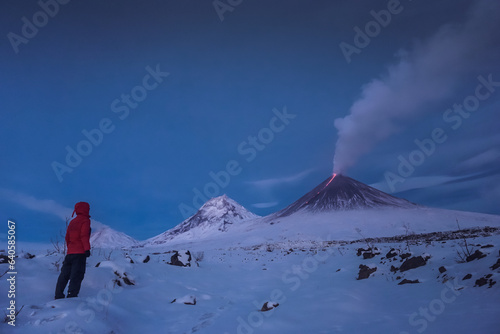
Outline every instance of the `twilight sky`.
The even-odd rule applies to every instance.
[[[8,218],[16,220],[19,240],[47,242],[64,228],[64,218],[70,216],[75,201],[89,201],[93,218],[141,241],[177,225],[207,199],[224,193],[258,215],[265,215],[285,207],[328,177],[335,170],[394,195],[431,207],[500,214],[500,113],[500,5],[497,0],[383,1],[308,1],[304,0],[132,1],[7,0],[0,3],[1,62],[0,67],[0,219],[6,223],[1,238],[5,238]]]

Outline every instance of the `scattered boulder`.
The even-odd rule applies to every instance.
[[[401,259],[401,260],[405,260],[405,259],[410,257],[411,255],[411,253],[405,253],[400,255]]]
[[[370,251],[371,249],[358,248],[357,251],[357,256],[360,256],[362,253]]]
[[[191,254],[189,250],[182,250],[180,251],[174,251],[174,253],[171,257],[171,262],[167,263],[169,264],[177,266],[186,267],[191,266],[191,263],[190,263],[192,259]]]
[[[492,266],[490,268],[493,270],[495,270],[499,268],[500,266],[500,259],[498,259],[496,263]]]
[[[370,252],[364,252],[363,255],[363,259],[370,259],[376,256],[375,255],[375,254],[369,251]]]
[[[438,267],[440,268],[438,269],[440,273],[443,273],[447,271],[447,270],[444,266],[440,266],[442,267]]]
[[[480,251],[478,250],[475,251],[475,252],[466,258],[466,262],[470,262],[474,260],[479,259],[486,257],[486,255]]]
[[[148,263],[150,260],[151,259],[149,255],[147,255],[145,259],[144,257],[144,260],[141,262],[145,263]]]
[[[32,254],[28,252],[25,254],[24,253],[24,258],[27,259],[31,259],[35,258],[35,255]]]
[[[397,253],[396,253],[394,248],[390,248],[392,249],[386,254],[386,258],[388,258],[389,259],[394,257],[397,256]]]
[[[373,267],[371,268],[365,265],[361,264],[359,267],[360,270],[359,271],[357,280],[365,279],[369,278],[369,276],[377,270],[377,267]]]
[[[479,287],[483,286],[483,285],[487,284],[488,280],[485,278],[483,277],[475,281],[475,283],[474,287],[478,286]]]
[[[392,265],[391,265],[390,271],[394,273],[398,271],[400,269],[396,267]]]
[[[275,302],[265,302],[262,307],[260,311],[264,312],[269,311],[279,306],[279,303]]]
[[[489,287],[487,288],[490,288],[497,283],[493,279],[491,279],[492,275],[493,274],[489,274],[485,276],[475,281],[475,283],[474,287],[480,287],[485,285],[489,283]]]
[[[418,279],[414,280],[403,279],[399,284],[398,282],[398,285],[411,284],[413,284],[420,283]]]
[[[175,303],[189,305],[196,305],[196,297],[191,295],[187,295],[181,298],[177,298],[171,301],[173,302],[170,303]]]
[[[472,276],[469,272],[469,274],[465,275],[462,280],[467,280],[472,278]]]
[[[7,255],[1,254],[0,255],[0,264],[5,263],[9,263],[9,259]]]
[[[403,262],[400,268],[400,271],[403,272],[408,270],[413,269],[426,265],[426,261],[422,256],[418,256],[416,257],[412,257],[408,259]]]
[[[117,271],[114,271],[114,274],[119,278],[114,280],[114,281],[118,286],[122,286],[121,282],[122,280],[124,284],[129,285],[135,285],[135,282],[133,281],[128,277],[126,272],[123,272],[123,274],[121,274]]]
[[[129,262],[129,263],[134,264],[135,262],[130,256],[128,253],[125,253],[124,256]]]

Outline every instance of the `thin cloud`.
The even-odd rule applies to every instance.
[[[500,161],[500,149],[494,148],[483,152],[482,152],[473,157],[462,162],[457,166],[458,169],[462,169],[471,170],[480,168],[484,168],[486,166],[494,164],[498,164]]]
[[[252,204],[252,207],[263,209],[264,208],[269,208],[277,206],[280,203],[276,201],[273,202],[259,203]]]
[[[314,171],[314,169],[310,169],[290,176],[283,177],[271,178],[260,180],[247,182],[247,183],[256,187],[263,188],[272,188],[281,185],[299,182],[302,180]]]
[[[0,199],[6,200],[21,206],[29,210],[43,213],[52,215],[57,217],[64,221],[68,218],[70,218],[73,212],[73,208],[67,207],[53,200],[47,199],[39,199],[33,196],[3,188],[0,188]],[[101,228],[105,226],[105,225],[94,219],[92,219],[92,226],[97,228]]]
[[[38,199],[33,196],[3,188],[0,188],[0,198],[14,203],[26,208],[30,210],[44,213],[49,214],[56,216],[62,220],[65,221],[67,217],[71,217],[73,209],[64,206],[60,204],[53,200],[42,199]]]
[[[436,176],[414,177],[406,178],[404,182],[395,187],[395,191],[391,191],[386,181],[381,181],[370,185],[370,186],[382,191],[393,194],[416,189],[420,189],[433,187],[465,179],[469,179],[470,175],[466,176],[457,177],[445,176]]]

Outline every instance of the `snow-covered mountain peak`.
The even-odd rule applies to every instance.
[[[93,232],[90,239],[90,243],[93,248],[126,248],[134,246],[138,243],[136,240],[124,233],[117,231],[106,225],[102,224],[99,228]]]
[[[242,220],[258,217],[256,215],[247,210],[242,206],[224,194],[224,195],[211,199],[205,203],[193,217],[198,215],[208,219],[225,218],[230,216],[237,217]]]
[[[194,239],[199,238],[216,233],[225,232],[233,225],[252,219],[260,217],[249,211],[226,195],[210,199],[198,211],[198,212],[175,227],[161,234],[146,241],[146,244],[153,245],[162,244],[174,238]]]

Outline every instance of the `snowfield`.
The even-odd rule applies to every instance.
[[[211,199],[194,215],[175,227],[141,243],[102,224],[91,236],[93,248],[79,298],[53,301],[55,286],[64,255],[52,246],[20,244],[17,261],[16,301],[19,313],[14,328],[5,322],[0,325],[1,333],[31,334],[36,333],[90,333],[94,334],[177,333],[251,334],[256,333],[397,333],[499,333],[500,323],[500,227],[500,216],[426,208],[391,196],[347,177],[339,176],[331,177],[284,210],[265,217],[258,217],[226,196]],[[191,253],[191,267],[170,266],[172,255],[180,250],[185,262]],[[5,310],[8,303],[9,282],[3,277],[0,283],[0,303]],[[0,273],[6,272],[7,265],[0,262]]]
[[[497,333],[500,325],[500,285],[495,283],[500,277],[500,270],[491,268],[499,259],[500,235],[496,232],[472,233],[467,240],[470,250],[480,250],[486,257],[459,264],[464,245],[463,239],[432,241],[391,242],[368,244],[362,240],[352,243],[327,241],[305,242],[284,245],[268,243],[258,245],[238,247],[212,242],[182,245],[193,254],[192,267],[179,267],[168,265],[174,248],[166,246],[123,250],[94,249],[88,262],[86,275],[79,298],[53,301],[54,289],[58,274],[56,267],[64,255],[46,252],[50,247],[28,245],[24,250],[37,256],[29,259],[19,252],[16,302],[23,308],[18,315],[15,328],[3,322],[0,327],[2,333],[204,333],[490,333]],[[390,270],[402,266],[402,256],[416,257],[421,256],[428,258],[425,265],[402,272]],[[376,270],[365,279],[357,280],[361,264]],[[260,311],[265,302],[279,303],[278,307],[267,312]],[[364,250],[373,245],[374,257],[364,259]],[[0,282],[0,291],[8,291],[5,276]],[[4,292],[0,297],[1,304],[6,306],[7,296]],[[421,283],[397,285],[405,279]],[[487,283],[480,287],[474,285],[483,277]],[[387,259],[392,248],[395,256]],[[130,280],[124,283],[124,275]],[[471,278],[463,280],[470,273]]]

